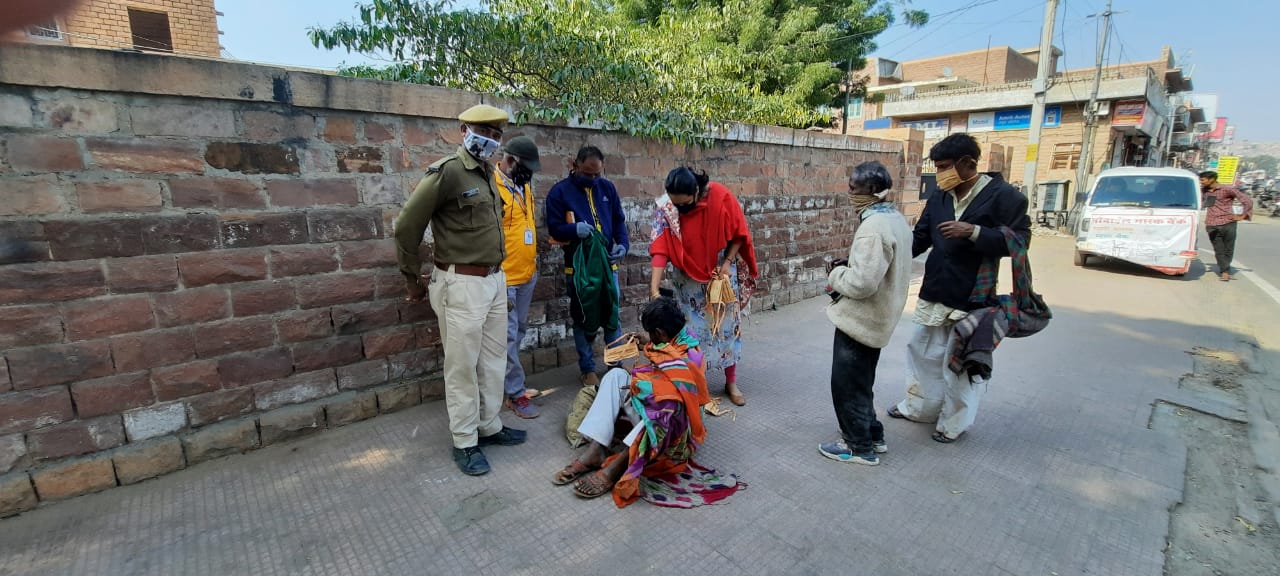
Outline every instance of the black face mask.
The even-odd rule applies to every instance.
[[[516,163],[512,169],[509,176],[517,186],[522,187],[530,183],[533,177],[533,172],[522,164]]]
[[[575,173],[571,175],[572,181],[577,187],[587,189],[592,189],[598,177],[592,176],[586,176]]]
[[[681,214],[687,214],[697,207],[696,201],[691,203],[675,205],[677,211]]]

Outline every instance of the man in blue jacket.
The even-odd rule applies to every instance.
[[[594,331],[588,335],[583,325],[584,317],[582,307],[574,287],[572,263],[574,256],[583,240],[591,236],[593,229],[601,233],[608,243],[610,268],[620,302],[620,289],[617,282],[617,264],[629,251],[629,239],[622,205],[614,184],[603,177],[604,155],[598,147],[584,146],[571,163],[570,175],[558,183],[549,191],[545,206],[546,225],[552,240],[563,245],[575,345],[578,354],[582,385],[599,385],[592,345],[596,335]],[[606,334],[606,343],[620,338],[620,326]]]

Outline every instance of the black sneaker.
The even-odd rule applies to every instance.
[[[463,473],[472,476],[478,476],[490,472],[491,468],[481,449],[477,446],[459,449],[455,447],[451,450],[456,464]]]
[[[874,450],[863,454],[859,454],[852,451],[844,440],[842,439],[835,442],[820,444],[819,449],[821,454],[826,457],[836,461],[874,466],[879,465],[879,459]]]
[[[510,428],[504,426],[499,432],[488,436],[480,436],[478,442],[479,446],[489,446],[493,445],[512,446],[523,444],[527,438],[527,433],[522,430],[518,430]]]

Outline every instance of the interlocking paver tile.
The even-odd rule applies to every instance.
[[[201,465],[165,477],[50,506],[0,522],[0,574],[151,574],[368,575],[429,574],[667,574],[692,570],[707,574],[1026,575],[1030,573],[1160,575],[1169,506],[1180,497],[1186,450],[1178,440],[1148,430],[1132,416],[1151,404],[1164,380],[1153,377],[1134,381],[1086,368],[1098,381],[1073,386],[1056,353],[1020,341],[1001,348],[1002,375],[991,387],[976,426],[958,443],[943,446],[930,440],[931,426],[884,418],[890,450],[878,468],[827,461],[816,452],[817,444],[838,436],[828,387],[831,334],[819,299],[751,317],[740,374],[749,403],[732,417],[708,418],[709,438],[697,457],[705,465],[741,475],[750,487],[719,505],[692,510],[668,510],[641,503],[619,511],[607,497],[586,502],[550,483],[551,475],[573,457],[563,438],[563,417],[576,390],[572,369],[540,374],[529,385],[562,390],[540,401],[543,417],[525,422],[506,415],[505,423],[531,431],[527,445],[485,449],[494,471],[478,479],[461,475],[451,461],[444,404],[435,402],[291,442]],[[903,343],[910,327],[904,322],[881,360],[876,402],[880,413],[903,394]],[[711,374],[712,393],[719,394],[724,378]],[[1070,310],[1059,313],[1068,327],[1073,321]],[[1065,331],[1058,338],[1085,338]]]

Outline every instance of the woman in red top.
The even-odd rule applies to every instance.
[[[671,281],[681,307],[689,319],[688,328],[702,344],[706,359],[705,370],[722,369],[725,374],[725,393],[735,405],[742,406],[746,402],[736,383],[736,366],[741,356],[741,327],[743,318],[749,310],[749,302],[758,272],[753,242],[743,210],[739,202],[725,186],[710,181],[706,173],[683,167],[670,171],[665,184],[666,194],[658,199],[650,249],[652,264],[650,290],[652,298],[657,298],[668,263],[672,268]],[[711,333],[714,323],[707,307],[707,286],[716,276],[729,279],[738,301],[727,305],[717,333]]]

